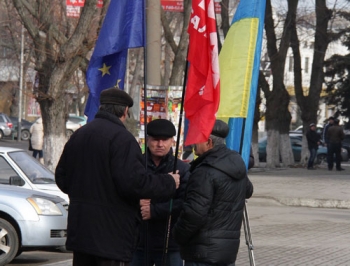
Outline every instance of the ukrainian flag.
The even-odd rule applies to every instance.
[[[266,0],[241,0],[238,6],[230,28],[219,56],[221,89],[220,104],[217,117],[225,120],[229,119],[230,132],[226,140],[226,145],[231,149],[240,152],[247,166],[249,161],[251,140],[258,83],[261,49],[262,43]]]

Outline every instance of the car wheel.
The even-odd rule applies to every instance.
[[[315,163],[321,165],[327,165],[327,154],[321,154],[317,155]]]
[[[13,260],[17,253],[19,248],[19,241],[17,233],[15,229],[9,222],[5,220],[0,218],[0,265],[5,265],[9,263]]]
[[[21,133],[21,139],[25,141],[29,139],[30,137],[30,132],[27,130],[22,130]]]
[[[0,131],[0,139],[2,139],[4,134],[3,133],[1,129]]]
[[[66,130],[66,134],[67,138],[70,138],[71,136],[74,132],[71,130]]]

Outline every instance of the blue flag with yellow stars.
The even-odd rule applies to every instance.
[[[98,111],[100,94],[102,90],[118,85],[120,89],[124,89],[124,79],[126,70],[128,49],[144,46],[145,41],[144,32],[144,17],[145,9],[143,0],[111,0],[92,55],[86,74],[87,84],[90,90],[89,96],[85,110],[85,114],[90,122]]]

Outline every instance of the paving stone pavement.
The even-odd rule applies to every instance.
[[[303,167],[270,169],[264,168],[254,168],[249,171],[249,176],[254,186],[254,195],[248,202],[254,249],[255,262],[257,266],[350,266],[350,164],[344,164],[345,171],[330,171],[325,167],[320,167],[315,170],[308,170]],[[247,247],[245,243],[244,233],[242,228],[241,245],[235,266],[249,266],[249,261]],[[282,221],[278,219],[271,219],[262,224],[260,218],[261,208],[272,208],[278,212],[275,216],[284,217]],[[318,212],[324,210],[324,217],[330,217],[334,214],[334,218],[323,218],[322,214],[317,214],[320,218],[310,220],[302,217],[312,216],[316,207]],[[47,265],[64,266],[72,266],[71,260]]]
[[[344,164],[345,171],[328,171],[326,167],[321,167],[316,170],[308,170],[304,168],[273,169],[257,168],[249,172],[249,177],[254,185],[254,195],[248,202],[248,210],[250,214],[250,222],[254,247],[255,262],[257,266],[261,265],[268,266],[291,265],[310,266],[323,265],[327,266],[350,265],[350,207],[350,168],[348,164]],[[242,229],[241,245],[235,266],[250,265],[243,231]],[[264,223],[259,219],[267,206],[277,212],[274,217]]]
[[[343,164],[344,171],[328,171],[327,166],[319,167],[315,170],[308,170],[303,167],[270,169],[264,168],[252,168],[249,172],[249,177],[253,183],[254,187],[254,198],[270,198],[283,204],[290,206],[324,207],[337,208],[345,208],[350,209],[350,164]]]

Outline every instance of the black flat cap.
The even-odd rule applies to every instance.
[[[100,95],[100,104],[112,104],[125,106],[132,107],[133,105],[133,99],[124,91],[113,87],[102,91]]]
[[[213,128],[211,134],[212,135],[222,138],[226,138],[229,132],[229,128],[227,124],[221,120],[216,120]]]
[[[154,137],[163,137],[170,138],[176,135],[176,130],[174,124],[168,120],[164,119],[155,119],[157,120],[153,120],[147,124],[147,135]]]

